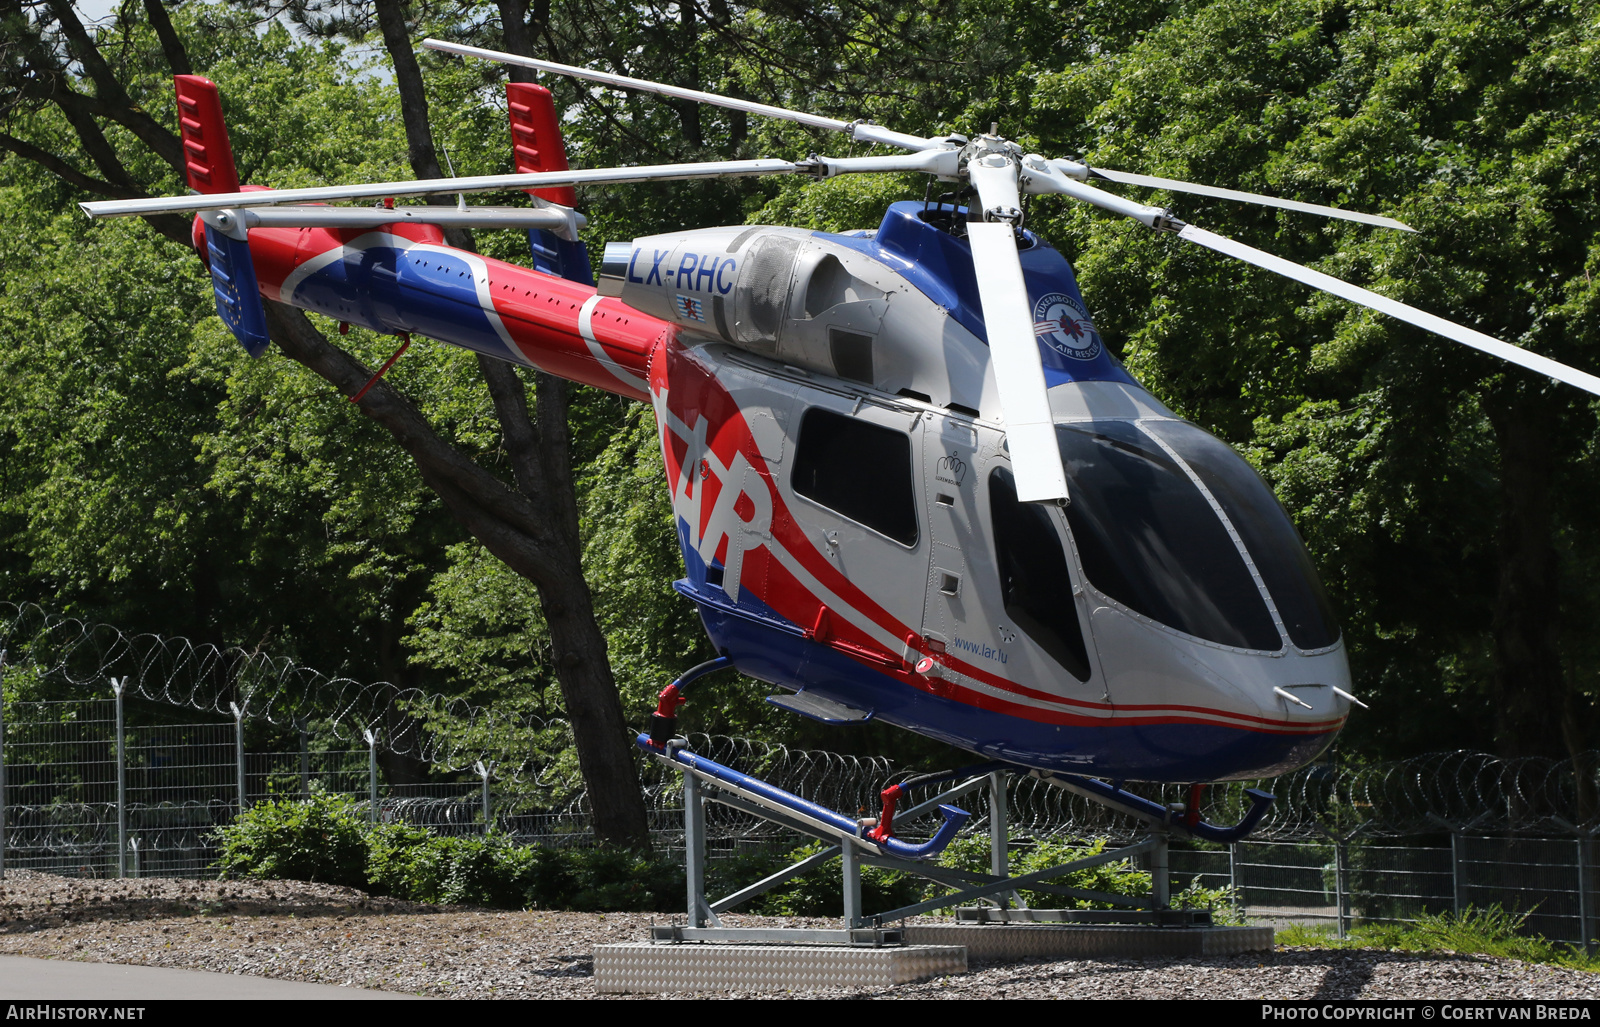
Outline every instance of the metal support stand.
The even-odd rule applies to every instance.
[[[1168,836],[1164,830],[1153,830],[1150,837],[1152,843],[1149,856],[1151,884],[1150,909],[1155,912],[1163,911],[1170,908],[1170,869]]]
[[[861,879],[860,873],[861,863],[861,853],[855,845],[845,845],[841,849],[843,892],[843,917],[848,928],[856,928],[865,926],[862,908]]]
[[[989,775],[989,797],[990,817],[989,821],[991,873],[996,878],[1009,877],[1009,834],[1007,773],[997,770]],[[1013,891],[995,899],[1000,909],[1005,909],[1012,906],[1023,911],[1029,907],[1019,892]]]
[[[687,751],[683,739],[674,739],[662,749],[647,748],[666,766],[683,775],[688,916],[686,926],[656,926],[651,933],[658,941],[774,941],[880,945],[897,943],[885,924],[934,910],[986,900],[1000,908],[959,911],[959,915],[981,923],[1067,921],[1075,918],[1050,912],[1006,908],[1007,898],[1015,902],[1020,888],[1097,902],[1114,907],[1084,918],[1084,922],[1165,926],[1210,924],[1210,912],[1170,910],[1169,835],[1180,832],[1181,816],[1160,807],[1123,809],[1150,824],[1150,834],[1131,844],[1025,875],[1008,876],[1005,772],[988,769],[895,816],[895,824],[907,823],[979,788],[991,790],[991,875],[949,869],[924,861],[926,848],[910,850],[916,859],[887,854],[885,843],[866,832],[876,821],[855,822]],[[832,844],[825,850],[717,901],[706,901],[704,802],[714,801]],[[844,931],[751,931],[724,928],[716,915],[801,875],[836,856],[842,860]],[[862,864],[904,871],[955,889],[954,893],[868,916],[862,906],[860,872]],[[1046,883],[1065,874],[1147,854],[1154,882],[1149,898],[1134,898]],[[1103,782],[1065,781],[1048,781],[1105,802]],[[965,816],[945,805],[944,816]],[[1227,830],[1201,825],[1216,835]]]
[[[113,677],[111,683],[115,701],[115,720],[116,794],[118,849],[118,878],[128,877],[127,856],[126,793],[124,715],[123,696],[127,677],[120,680]]]

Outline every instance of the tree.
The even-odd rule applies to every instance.
[[[1504,756],[1577,754],[1593,736],[1594,651],[1586,625],[1595,605],[1593,521],[1595,402],[1585,394],[1180,243],[1075,212],[1051,218],[1054,236],[1077,241],[1081,277],[1105,331],[1137,372],[1180,410],[1251,450],[1294,514],[1340,599],[1359,680],[1385,698],[1386,712],[1354,721],[1369,745],[1394,749],[1492,741]],[[1044,145],[1053,151],[1078,140],[1095,163],[1393,213],[1421,230],[1406,236],[1182,196],[1169,199],[1182,216],[1583,368],[1600,366],[1596,272],[1600,256],[1600,173],[1586,156],[1600,140],[1596,5],[1528,2],[1502,10],[1454,1],[1423,6],[1293,0],[1265,5],[1223,0],[1182,9],[1122,52],[1041,79],[1037,102]]]
[[[439,497],[449,514],[502,561],[536,585],[551,638],[555,676],[560,681],[599,838],[633,844],[648,844],[647,823],[620,706],[579,560],[580,548],[568,457],[564,388],[542,389],[532,412],[521,381],[511,369],[485,361],[478,369],[493,398],[512,481],[505,480],[439,431],[410,398],[381,380],[361,400],[360,412],[384,428],[411,459],[425,484]],[[18,1],[4,12],[7,60],[3,105],[15,115],[26,111],[35,129],[58,117],[71,126],[73,146],[49,146],[50,141],[5,134],[0,145],[78,188],[109,197],[173,191],[181,160],[178,138],[147,111],[171,107],[138,59],[140,37],[156,36],[166,68],[208,65],[194,60],[171,25],[142,32],[125,17],[117,24],[123,36],[110,58],[66,2],[26,8]],[[354,395],[373,373],[348,350],[331,343],[300,310],[269,302],[269,332],[280,350],[346,395]],[[162,217],[148,220],[167,240],[188,247],[188,228],[180,218]],[[78,170],[80,155],[90,160],[101,177]],[[426,159],[413,134],[412,163]],[[108,137],[104,124],[116,126],[115,138]]]

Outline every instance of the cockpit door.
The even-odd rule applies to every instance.
[[[1000,433],[962,420],[935,415],[925,434],[924,471],[931,548],[923,617],[924,635],[965,665],[1028,687],[1079,698],[1101,700],[1105,694],[1075,585],[1078,577],[1058,510],[1042,505],[1018,503]]]

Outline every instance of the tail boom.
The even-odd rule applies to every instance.
[[[673,328],[666,323],[641,314],[615,299],[599,297],[593,287],[446,246],[437,227],[397,223],[377,229],[256,228],[248,236],[262,295],[375,331],[426,336],[638,400],[648,400],[648,364],[651,351]]]

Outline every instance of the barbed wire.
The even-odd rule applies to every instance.
[[[55,615],[35,604],[0,602],[0,650],[5,653],[6,671],[104,694],[112,677],[123,680],[128,693],[164,705],[232,718],[237,713],[287,729],[312,718],[343,743],[363,748],[368,729],[381,735],[383,749],[449,770],[462,769],[492,757],[502,777],[539,779],[546,771],[549,753],[566,749],[571,726],[564,720],[498,709],[414,687],[330,676],[285,657],[235,646],[227,648],[151,633],[129,635],[112,626]],[[506,760],[515,740],[526,741],[522,763]]]
[[[570,726],[563,720],[503,711],[424,690],[329,676],[282,657],[151,634],[127,635],[113,627],[53,615],[33,604],[0,603],[0,650],[6,650],[7,670],[104,694],[109,678],[123,678],[132,693],[157,703],[231,717],[235,703],[244,715],[287,728],[312,717],[341,740],[362,747],[367,728],[381,729],[385,748],[451,771],[494,760],[494,776],[518,815],[586,819],[590,808],[570,766],[556,757],[570,747]],[[1234,823],[1247,809],[1246,787],[1272,792],[1278,799],[1252,837],[1268,840],[1318,840],[1333,837],[1391,837],[1465,830],[1570,836],[1600,831],[1600,750],[1562,760],[1540,757],[1508,758],[1461,750],[1381,763],[1316,763],[1279,778],[1212,786],[1203,797],[1202,816],[1217,824]],[[744,738],[698,734],[689,739],[694,751],[829,807],[869,815],[876,812],[880,790],[909,772],[887,757],[855,757]],[[1138,821],[1034,778],[1016,777],[1009,787],[1007,819],[1016,831],[1036,837],[1130,837],[1139,831]],[[647,760],[641,778],[653,820],[682,805],[679,775]],[[462,819],[469,800],[413,798],[392,807],[401,820]],[[707,824],[713,836],[780,834],[749,815],[718,805]],[[1132,784],[1129,789],[1163,804],[1187,801],[1184,787]],[[962,800],[981,823],[988,818],[987,796],[979,791]],[[505,758],[520,747],[521,760]]]

